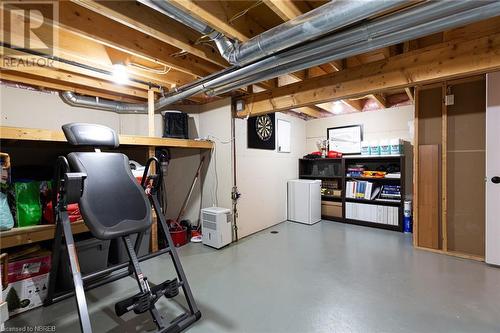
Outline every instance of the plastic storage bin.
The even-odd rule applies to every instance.
[[[128,261],[129,259],[125,246],[122,239],[115,239],[111,241],[109,253],[109,263],[113,265],[122,263]],[[151,232],[151,227],[144,233],[142,240],[139,250],[138,257],[140,257],[149,253]],[[137,238],[137,234],[135,234],[130,236],[133,245],[135,246],[135,242]]]
[[[390,155],[391,153],[391,146],[389,142],[389,140],[380,140],[380,155]]]
[[[361,155],[370,155],[370,143],[366,141],[362,141],[361,144]]]
[[[75,242],[79,261],[79,264],[82,275],[84,275],[104,269],[108,267],[108,260],[110,241],[108,240],[101,240],[94,238],[87,239],[83,239]],[[64,246],[61,252],[57,282],[58,290],[69,290],[73,288],[73,281],[66,247]]]
[[[394,138],[396,139],[390,139],[391,153],[393,155],[398,155],[403,153],[403,144],[401,139]]]
[[[370,155],[380,155],[380,146],[378,141],[372,141],[370,144]]]

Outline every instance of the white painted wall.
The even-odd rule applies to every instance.
[[[283,119],[291,122],[291,153],[280,153],[272,151],[247,148],[247,121],[243,119],[235,119],[236,162],[237,182],[238,188],[242,195],[238,205],[238,227],[240,238],[286,220],[287,216],[287,180],[298,178],[298,158],[302,157],[305,153],[306,122],[301,119],[276,112],[276,119]]]
[[[354,124],[364,124],[364,137],[368,140],[384,138],[400,137],[412,142],[413,133],[409,130],[413,120],[413,106],[405,106],[381,111],[352,114],[308,121],[280,113],[275,114],[277,119],[284,119],[291,122],[291,153],[252,149],[247,149],[247,123],[245,119],[235,119],[235,137],[237,169],[237,185],[242,195],[238,205],[238,215],[239,236],[243,237],[286,220],[286,181],[298,178],[298,159],[308,152],[316,150],[315,143],[318,138],[326,137],[326,128]],[[76,121],[100,123],[109,126],[121,134],[140,135],[147,135],[147,115],[118,115],[111,112],[74,108],[62,103],[57,95],[24,90],[0,85],[1,109],[1,122],[3,126],[12,126],[53,129],[58,130],[63,123]],[[197,107],[185,107],[183,111],[190,112],[190,137],[212,137],[216,143],[215,152],[205,152],[207,162],[201,181],[196,187],[185,217],[197,224],[200,208],[215,205],[231,208],[232,169],[231,154],[231,144],[220,143],[231,141],[231,108],[230,99],[225,99]],[[173,159],[169,168],[167,180],[168,209],[167,217],[171,218],[176,216],[190,185],[200,159],[199,150],[172,149]],[[161,136],[162,125],[161,116],[155,115],[155,135]]]
[[[57,94],[35,91],[0,85],[0,125],[6,126],[60,130],[63,124],[71,122],[88,122],[101,124],[112,128],[120,134],[148,136],[147,115],[120,115],[112,112],[72,107],[62,102]],[[172,160],[168,169],[167,184],[168,205],[167,218],[173,218],[177,216],[195,173],[200,159],[200,150],[172,149]],[[198,183],[187,208],[185,217],[197,224],[201,203],[201,183]],[[198,113],[189,113],[189,120],[190,138],[198,137],[199,117]],[[163,129],[162,118],[160,114],[155,114],[155,136],[161,137]],[[187,112],[198,112],[198,107],[189,106],[185,108]],[[147,161],[137,161],[143,164]]]
[[[202,200],[202,206],[205,207],[217,206],[232,209],[231,193],[232,185],[231,126],[231,100],[229,98],[207,104],[203,108],[204,112],[199,114],[199,136],[213,140],[216,143],[213,151],[203,153],[209,162],[204,170]]]
[[[490,180],[495,176],[500,176],[500,153],[498,150],[500,143],[500,96],[498,93],[500,89],[500,72],[495,72],[487,74],[487,94],[486,98],[487,102],[486,119],[486,175],[487,179],[486,186],[486,242],[485,261],[490,264],[495,265],[500,265],[500,242],[497,241],[500,237],[500,208],[498,204],[500,201],[500,184],[495,184]]]
[[[306,150],[310,152],[318,150],[316,145],[317,139],[327,139],[327,128],[333,127],[363,124],[363,138],[368,141],[375,140],[397,138],[401,138],[412,143],[413,141],[414,105],[408,105],[406,106],[396,107],[388,109],[339,115],[327,118],[317,119],[311,120],[306,122]]]
[[[0,85],[0,103],[1,125],[6,126],[60,130],[63,124],[71,122],[89,122],[93,120],[101,124],[112,128],[119,133],[120,130],[120,118],[118,114],[111,112],[87,109],[74,108],[63,103],[59,98],[57,94],[37,91],[31,91],[3,85]]]

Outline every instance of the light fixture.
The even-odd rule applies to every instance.
[[[332,111],[334,114],[338,114],[342,113],[343,109],[342,104],[342,102],[338,101],[334,101],[332,107]]]
[[[112,78],[115,83],[120,84],[125,84],[127,83],[129,78],[128,76],[128,72],[126,66],[123,64],[119,63],[113,65]]]

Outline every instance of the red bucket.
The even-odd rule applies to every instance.
[[[182,227],[182,229],[171,229],[170,232],[171,237],[173,242],[176,247],[179,247],[184,245],[188,242],[187,237],[187,229],[186,227]]]

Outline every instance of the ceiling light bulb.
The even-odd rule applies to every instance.
[[[114,82],[118,84],[124,84],[128,82],[128,74],[126,66],[122,64],[114,64],[113,67],[112,77]]]
[[[339,114],[342,113],[343,109],[342,107],[342,103],[340,101],[337,101],[333,102],[332,112],[335,114]]]

